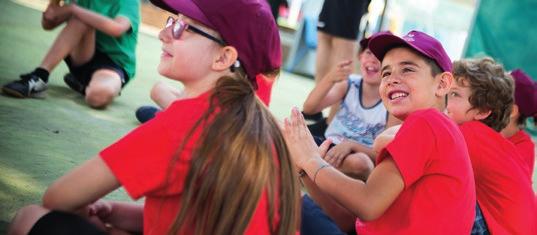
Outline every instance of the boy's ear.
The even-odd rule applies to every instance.
[[[238,52],[234,47],[230,46],[227,46],[220,48],[219,53],[216,55],[212,65],[212,69],[219,71],[223,71],[228,69],[237,61],[238,57]]]
[[[439,80],[436,91],[436,96],[441,97],[443,97],[447,95],[451,87],[453,80],[453,75],[449,72],[444,72],[442,73],[437,75],[437,76]]]
[[[482,111],[480,110],[474,117],[475,120],[483,120],[487,118],[492,112],[492,110]]]
[[[519,109],[518,105],[514,104],[513,103],[511,114],[510,113],[510,118],[515,119],[513,118],[517,118],[517,120],[520,115],[519,110]]]

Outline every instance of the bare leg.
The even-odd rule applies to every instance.
[[[95,71],[87,88],[85,92],[86,94],[85,99],[87,104],[93,108],[101,109],[104,108],[112,102],[114,98],[118,95],[121,90],[121,79],[118,73],[115,71],[107,69],[102,69]]]
[[[339,169],[342,172],[351,177],[362,180],[362,181],[366,181],[369,175],[373,169],[374,165],[369,156],[363,153],[354,153],[348,155],[343,161]]]
[[[161,81],[159,81],[152,87],[150,97],[151,95],[151,98],[160,108],[165,109],[174,101],[178,99],[181,95],[181,91],[180,90],[170,86],[165,83]]]
[[[30,205],[26,206],[19,210],[13,219],[8,229],[7,235],[23,235],[28,234],[31,229],[38,220],[43,216],[49,212],[49,210],[37,205]]]
[[[67,23],[56,39],[41,63],[39,66],[51,72],[67,55],[72,53],[77,48],[75,53],[72,55],[77,56],[77,62],[82,62],[84,58],[89,58],[93,55],[95,43],[93,38],[93,43],[89,44],[81,44],[81,42],[85,42],[92,39],[85,39],[90,36],[94,37],[94,32],[87,32],[89,31],[95,31],[90,27],[76,18],[72,17]],[[86,48],[88,46],[91,48]]]
[[[327,74],[329,70],[331,65],[330,54],[332,50],[332,44],[331,42],[333,37],[328,34],[324,33],[325,32],[318,31],[317,35],[318,37],[318,42],[316,56],[315,77],[315,81],[318,82]]]
[[[330,60],[331,58],[330,64],[330,68],[332,68],[341,61],[346,60],[351,60],[354,62],[356,51],[356,41],[337,37],[332,37],[331,43]],[[329,114],[327,119],[327,123],[330,123],[333,118],[339,109],[339,103],[331,105]],[[354,63],[352,63],[350,68],[354,68]]]

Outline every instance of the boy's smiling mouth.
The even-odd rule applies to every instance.
[[[388,93],[388,98],[392,101],[398,100],[408,96],[409,94],[407,92],[399,91],[392,91]]]

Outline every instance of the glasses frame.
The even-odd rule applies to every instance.
[[[183,20],[179,19],[175,19],[174,17],[170,16],[169,16],[166,22],[165,28],[172,27],[172,35],[174,39],[180,39],[180,38],[182,34],[185,30],[189,30],[200,35],[205,37],[221,45],[222,46],[226,46],[226,43],[221,39],[219,39],[211,35],[196,27],[184,22]]]

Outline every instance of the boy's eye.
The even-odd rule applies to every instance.
[[[384,78],[390,75],[392,73],[388,72],[382,72],[381,74],[381,78]]]
[[[406,67],[402,69],[403,73],[410,72],[412,72],[415,71],[411,68]]]
[[[453,97],[457,97],[460,95],[456,92],[450,92],[450,96]]]

